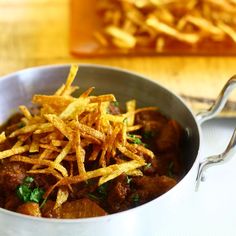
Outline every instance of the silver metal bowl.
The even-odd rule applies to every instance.
[[[136,99],[138,107],[149,106],[157,106],[162,113],[178,121],[185,128],[187,135],[183,157],[186,169],[185,175],[181,181],[174,187],[166,193],[150,202],[130,210],[106,216],[86,219],[66,220],[49,219],[32,217],[0,209],[0,235],[8,236],[19,235],[25,236],[32,235],[36,236],[47,235],[67,236],[72,235],[90,236],[93,235],[99,236],[110,235],[156,235],[165,232],[166,223],[174,211],[176,204],[180,204],[189,195],[194,194],[194,190],[196,179],[200,182],[203,172],[208,165],[207,159],[200,162],[202,155],[200,154],[201,138],[201,131],[200,126],[201,122],[210,118],[222,109],[228,95],[235,83],[235,78],[231,79],[225,87],[214,105],[210,110],[195,116],[182,99],[167,89],[155,82],[140,75],[132,73],[127,71],[109,67],[92,65],[80,65],[79,71],[76,77],[75,84],[80,86],[80,91],[84,91],[88,87],[95,86],[95,94],[113,93],[121,104],[130,99]],[[4,122],[16,111],[19,105],[30,105],[31,98],[35,94],[49,94],[54,92],[65,80],[69,72],[70,65],[61,65],[57,66],[51,66],[39,67],[23,70],[6,76],[0,79],[0,123]],[[221,161],[234,151],[235,143],[235,137],[233,137],[227,151],[225,152]]]

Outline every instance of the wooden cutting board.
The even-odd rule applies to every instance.
[[[0,0],[0,75],[4,75],[23,68],[47,64],[75,63],[93,63],[114,66],[131,70],[135,72],[140,73],[158,82],[179,94],[210,99],[214,99],[228,79],[234,74],[236,74],[236,57],[223,57],[219,56],[215,57],[194,57],[188,56],[184,57],[172,56],[119,57],[101,58],[81,58],[72,56],[69,51],[69,20],[70,16],[69,5],[69,0],[4,0]],[[236,100],[236,92],[235,91],[230,100]],[[200,108],[208,105],[202,106],[200,102]]]

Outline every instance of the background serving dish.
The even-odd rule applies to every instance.
[[[74,220],[60,220],[38,219],[17,214],[0,209],[1,235],[42,235],[42,233],[49,235],[93,235],[95,231],[97,235],[118,235],[123,234],[136,235],[153,234],[159,228],[167,227],[162,223],[167,222],[170,216],[174,213],[177,206],[189,196],[194,193],[194,185],[197,172],[197,157],[199,153],[201,132],[198,124],[193,114],[183,102],[180,98],[161,86],[141,76],[129,72],[107,67],[102,67],[90,65],[82,65],[77,77],[81,89],[86,88],[92,85],[96,87],[96,93],[113,92],[121,102],[131,98],[137,98],[138,106],[153,105],[157,105],[163,113],[177,120],[184,128],[188,130],[189,134],[184,155],[187,161],[188,170],[186,176],[173,188],[165,194],[158,198],[142,206],[120,213],[108,216],[97,218]],[[4,121],[14,112],[16,107],[21,104],[27,105],[34,93],[49,93],[54,91],[64,80],[69,70],[69,65],[62,66],[48,66],[24,70],[5,77],[0,80],[0,98],[1,110],[0,122]],[[116,230],[118,226],[120,230]]]

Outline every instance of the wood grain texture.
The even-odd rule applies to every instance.
[[[236,57],[193,57],[189,56],[183,57],[174,56],[137,57],[87,58],[77,58],[72,56],[69,51],[69,0],[0,0],[0,76],[23,68],[48,64],[58,64],[75,62],[82,63],[92,63],[115,66],[131,70],[145,75],[152,79],[157,81],[177,93],[182,94],[212,98],[216,97],[218,93],[229,77],[236,73]],[[236,98],[235,93],[232,98]]]

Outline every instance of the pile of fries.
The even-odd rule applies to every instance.
[[[236,43],[236,22],[234,15],[236,12],[236,0],[99,0],[97,10],[104,26],[102,31],[93,33],[97,40],[102,46],[107,47],[111,46],[117,48],[127,50],[138,48],[153,48],[156,52],[161,52],[167,47],[176,43],[180,43],[191,48],[196,47],[203,42],[221,42],[228,41],[232,44]]]
[[[11,161],[27,163],[33,166],[28,172],[29,175],[39,174],[52,175],[56,180],[54,185],[50,187],[43,198],[47,198],[54,188],[58,187],[56,206],[57,207],[67,200],[69,193],[72,189],[70,185],[74,184],[94,178],[98,178],[98,186],[124,173],[128,175],[142,175],[140,167],[146,165],[146,161],[154,157],[154,154],[141,143],[136,145],[133,141],[133,137],[132,132],[139,130],[143,126],[139,125],[134,125],[135,114],[144,110],[155,110],[158,108],[150,107],[136,109],[136,105],[135,100],[128,101],[126,105],[127,109],[126,113],[114,115],[109,112],[109,104],[117,101],[113,94],[108,94],[97,96],[89,95],[95,89],[92,87],[85,91],[77,99],[71,95],[79,87],[71,85],[78,71],[78,65],[72,65],[66,83],[61,86],[53,95],[34,95],[32,102],[40,107],[36,115],[24,106],[19,107],[23,115],[20,126],[8,135],[3,132],[0,135],[0,143],[4,143],[7,139],[16,140],[13,146],[9,149],[0,152],[0,161],[7,158]],[[85,166],[89,163],[96,163],[96,168],[87,170]]]

